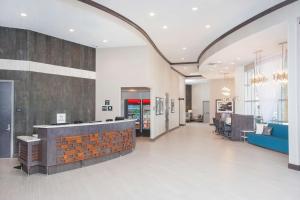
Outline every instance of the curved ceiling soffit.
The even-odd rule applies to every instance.
[[[197,63],[200,64],[201,60],[204,56],[206,52],[216,44],[231,34],[235,32],[249,24],[271,13],[275,11],[288,5],[298,1],[299,0],[286,0],[267,9],[252,17],[238,25],[234,27],[220,36],[208,45],[200,54],[197,59]],[[198,67],[199,69],[199,64]]]
[[[188,62],[183,62],[173,63],[169,60],[166,57],[158,48],[154,42],[144,29],[134,22],[126,17],[113,10],[94,1],[90,0],[77,0],[79,1],[86,4],[96,8],[113,16],[123,21],[131,26],[141,33],[144,36],[157,52],[168,64],[173,65],[183,65],[196,64],[198,65],[201,59],[208,50],[220,41],[229,35],[240,29],[253,22],[277,10],[297,1],[299,0],[286,0],[267,9],[252,17],[238,25],[234,27],[220,36],[212,42],[201,52],[196,61]],[[175,68],[171,67],[172,69],[181,75],[185,77],[190,77],[183,74],[177,70]],[[200,74],[199,77],[203,77]]]

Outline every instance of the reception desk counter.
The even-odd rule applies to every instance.
[[[135,132],[135,120],[123,120],[121,121],[85,123],[79,124],[55,125],[44,125],[34,126],[35,132],[38,134],[36,139],[22,136],[18,137],[19,147],[19,160],[22,166],[23,170],[30,174],[39,172],[42,173],[51,174],[90,165],[115,158],[132,152],[135,147],[135,141],[136,137]]]

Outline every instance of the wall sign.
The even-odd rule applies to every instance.
[[[105,100],[105,105],[110,105],[110,100]]]
[[[113,109],[113,108],[110,104],[110,100],[106,99],[104,102],[104,105],[102,107],[102,111],[112,111]]]
[[[57,113],[57,124],[66,123],[66,113]]]
[[[107,111],[108,110],[107,106],[102,106],[102,111]]]

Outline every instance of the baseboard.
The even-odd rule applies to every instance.
[[[288,166],[289,169],[294,169],[292,170],[300,171],[300,165],[296,165],[289,163]]]
[[[176,129],[180,128],[180,126],[176,126],[178,127],[175,127],[169,130],[162,133],[154,138],[151,139],[151,141],[155,141],[164,135],[175,130]]]

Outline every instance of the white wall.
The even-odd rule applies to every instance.
[[[182,89],[184,86],[184,78],[173,71],[167,63],[151,48],[147,46],[142,46],[140,47],[108,48],[106,49],[97,49],[96,56],[96,120],[103,120],[121,115],[121,87],[150,87],[151,105],[151,138],[154,138],[165,132],[165,115],[155,115],[155,97],[165,98],[166,93],[169,93],[170,99],[175,99],[175,113],[170,113],[169,117],[170,121],[169,126],[170,129],[177,127],[179,124],[179,106],[178,97],[184,97],[185,93]],[[105,99],[110,99],[113,106],[113,112],[103,112],[101,109]]]
[[[216,100],[224,98],[224,97],[221,90],[224,86],[224,85],[230,89],[231,90],[231,94],[230,98],[232,98],[235,96],[234,79],[226,79],[225,83],[223,79],[214,79],[209,81],[210,91],[210,122],[212,123],[214,117],[216,112]]]
[[[194,84],[192,87],[192,107],[193,115],[195,116],[201,114],[202,116],[203,112],[203,106],[202,102],[205,101],[209,101],[210,103],[210,121],[211,123],[215,115],[216,109],[216,100],[224,98],[224,97],[221,92],[221,90],[224,86],[224,85],[230,89],[231,90],[231,94],[230,98],[236,97],[235,96],[235,88],[234,79],[222,79],[213,79],[209,80],[205,83]]]
[[[244,66],[237,66],[235,70],[235,113],[238,114],[243,114],[245,113],[244,109],[245,87],[244,88],[245,79]]]
[[[192,108],[193,114],[194,116],[203,115],[203,101],[210,101],[210,90],[209,83],[208,81],[205,83],[201,83],[192,85]]]

